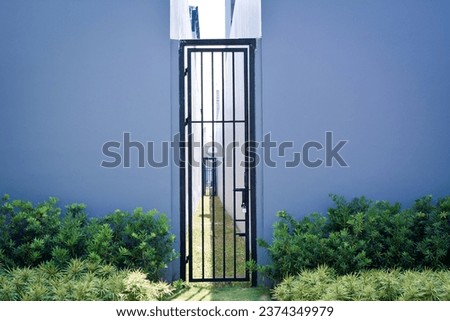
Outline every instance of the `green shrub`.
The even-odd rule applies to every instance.
[[[51,250],[55,244],[56,236],[60,227],[60,216],[61,210],[56,206],[57,202],[57,198],[51,198],[35,207],[29,202],[19,200],[9,201],[9,196],[5,195],[2,199],[0,214],[0,244],[1,254],[4,258],[4,262],[8,265],[27,266],[35,266],[41,262],[51,259]]]
[[[160,300],[172,294],[174,290],[174,288],[168,284],[163,282],[159,282],[153,283],[146,279],[146,275],[140,271],[134,271],[128,273],[126,278],[124,280],[124,284],[123,299],[127,301],[153,301]]]
[[[161,215],[155,210],[145,212],[140,208],[136,208],[133,213],[116,210],[115,212],[95,221],[90,230],[90,235],[88,245],[89,257],[98,257],[121,268],[142,269],[148,276],[151,280],[157,280],[160,276],[160,272],[167,267],[167,263],[176,258],[176,254],[172,247],[175,237],[174,235],[170,234],[168,221],[166,217]]]
[[[419,271],[381,270],[369,270],[357,273],[338,275],[331,269],[323,266],[313,270],[305,270],[296,276],[289,276],[274,288],[273,295],[276,300],[289,301],[394,301],[403,300],[410,301],[439,300],[446,301],[450,300],[450,271],[444,271],[434,272],[430,270]]]
[[[314,270],[305,270],[301,273],[301,277],[295,277],[291,276],[286,278],[274,291],[275,297],[280,298],[282,297],[285,300],[302,300],[307,301],[314,300],[318,297],[322,296],[331,285],[335,277],[335,272],[331,269],[325,266],[321,266]]]
[[[74,259],[60,269],[54,262],[46,262],[35,268],[18,268],[0,271],[0,301],[7,301],[18,300],[25,301],[29,300],[38,301],[103,301],[126,300],[161,300],[172,293],[173,288],[165,282],[150,282],[143,273],[137,270],[119,270],[113,266]]]
[[[140,269],[152,280],[160,279],[162,271],[170,261],[177,257],[172,247],[175,236],[171,234],[168,219],[163,215],[154,210],[145,212],[140,208],[131,213],[118,210],[101,218],[88,218],[85,204],[74,204],[66,206],[65,214],[61,215],[61,210],[57,205],[57,198],[51,198],[47,201],[34,206],[29,202],[17,200],[9,201],[9,196],[5,195],[0,203],[0,268],[31,267],[36,267],[44,262],[51,261],[59,268],[67,266],[68,262],[75,264],[72,259],[88,259],[97,263],[112,264],[120,268]]]
[[[273,239],[271,244],[260,240],[260,245],[267,248],[272,261],[270,265],[258,268],[262,273],[278,282],[289,275],[295,275],[304,269],[310,269],[322,265],[330,266],[339,274],[346,274],[367,269],[386,269],[397,268],[408,269],[423,268],[440,269],[450,266],[450,197],[442,198],[435,205],[430,195],[417,200],[411,209],[401,210],[400,205],[381,201],[374,202],[362,197],[348,202],[342,197],[332,195],[335,206],[329,209],[327,217],[316,213],[298,220],[283,211],[277,213],[279,220],[274,224]]]
[[[87,217],[86,209],[86,205],[82,204],[73,204],[66,206],[65,216],[61,220],[60,228],[56,237],[56,243],[60,248],[65,249],[68,256],[72,258],[78,257],[82,257],[86,248],[87,235],[86,230],[87,227],[90,222]]]

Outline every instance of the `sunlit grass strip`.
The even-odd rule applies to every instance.
[[[193,278],[213,278],[213,274],[220,279],[224,274],[226,278],[234,278],[234,223],[232,218],[225,210],[225,215],[223,215],[224,211],[222,203],[218,197],[205,196],[203,199],[204,208],[203,219],[203,234],[204,240],[202,248],[202,202],[200,201],[196,210],[193,216],[192,240],[193,244],[193,252],[191,256],[193,260]],[[246,272],[245,267],[245,239],[236,235],[236,277],[243,278]],[[215,248],[215,264],[213,264],[213,243]],[[204,275],[202,272],[202,255],[204,258]],[[214,208],[215,214],[214,224],[213,226],[212,213]],[[213,273],[213,265],[215,266],[215,273]],[[215,243],[213,240],[213,234],[215,238]],[[214,206],[211,204],[214,199]],[[222,220],[225,216],[225,222]],[[225,266],[225,274],[224,271],[224,264]]]

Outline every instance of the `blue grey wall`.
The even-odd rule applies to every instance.
[[[449,1],[371,1],[263,0],[263,130],[279,141],[293,141],[297,152],[309,140],[324,142],[325,131],[333,131],[335,140],[350,140],[340,152],[350,167],[308,168],[301,166],[287,170],[282,167],[264,169],[264,234],[269,239],[276,211],[284,209],[298,216],[315,211],[325,212],[331,203],[327,194],[334,193],[350,197],[365,195],[371,198],[400,201],[407,207],[415,199],[428,193],[438,197],[450,193],[449,154],[450,122],[450,6]],[[136,154],[132,168],[106,169],[100,167],[102,143],[112,140],[122,140],[122,132],[130,132],[133,140],[159,142],[170,139],[170,71],[169,0],[118,1],[102,0],[42,0],[0,1],[0,194],[10,193],[12,197],[40,201],[50,196],[59,196],[61,203],[86,202],[91,215],[102,215],[117,208],[130,210],[137,206],[169,212],[171,207],[170,169],[136,168]],[[280,166],[287,158],[273,156]],[[320,150],[310,157],[324,157]],[[292,155],[292,148],[287,155],[288,160]]]
[[[330,204],[328,193],[340,194],[349,198],[365,195],[371,198],[402,202],[403,206],[409,206],[415,199],[428,194],[438,197],[450,194],[450,177],[448,168],[450,164],[450,20],[450,1],[362,1],[356,0],[332,1],[264,0],[263,7],[263,87],[264,132],[270,132],[277,141],[293,140],[298,151],[306,141],[315,140],[324,143],[325,131],[333,131],[336,140],[350,140],[340,152],[350,167],[344,168],[337,167],[309,169],[303,166],[293,169],[264,169],[264,210],[267,239],[271,234],[269,227],[277,210],[284,209],[295,215],[303,215],[315,211],[325,212]],[[323,157],[323,152],[314,152],[311,157]]]
[[[137,168],[137,149],[132,150],[132,168],[105,169],[100,167],[102,160],[112,160],[102,155],[102,143],[113,140],[122,141],[122,132],[130,132],[132,140],[146,141],[153,140],[158,142],[170,139],[170,73],[169,4],[166,0],[118,1],[101,0],[89,1],[60,0],[26,1],[0,1],[0,151],[0,194],[9,193],[12,198],[21,198],[39,202],[50,196],[59,197],[61,205],[73,202],[85,202],[91,215],[103,215],[117,208],[131,210],[140,205],[147,209],[156,208],[167,213],[170,209],[170,168],[153,170],[148,167],[144,169]]]

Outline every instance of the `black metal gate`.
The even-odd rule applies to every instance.
[[[246,262],[251,259],[256,261],[256,252],[255,161],[255,126],[254,122],[255,90],[255,39],[240,39],[238,40],[190,40],[181,42],[179,54],[180,78],[180,139],[186,144],[181,147],[180,181],[181,185],[181,277],[193,282],[200,281],[216,282],[233,281],[251,281],[256,285],[256,274],[251,274],[246,267]]]

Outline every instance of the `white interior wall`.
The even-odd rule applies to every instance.
[[[236,0],[232,18],[231,28],[229,38],[235,39],[240,38],[262,38],[261,7],[261,0]]]
[[[189,4],[187,0],[170,0],[170,38],[174,40],[188,39],[192,39],[192,35],[190,22],[189,9]]]
[[[200,39],[253,38],[261,38],[262,34],[261,25],[261,0],[236,0],[233,12],[231,10],[231,0],[170,0],[170,36],[172,40],[192,39],[192,35],[189,12],[189,6],[198,6],[199,10]]]

